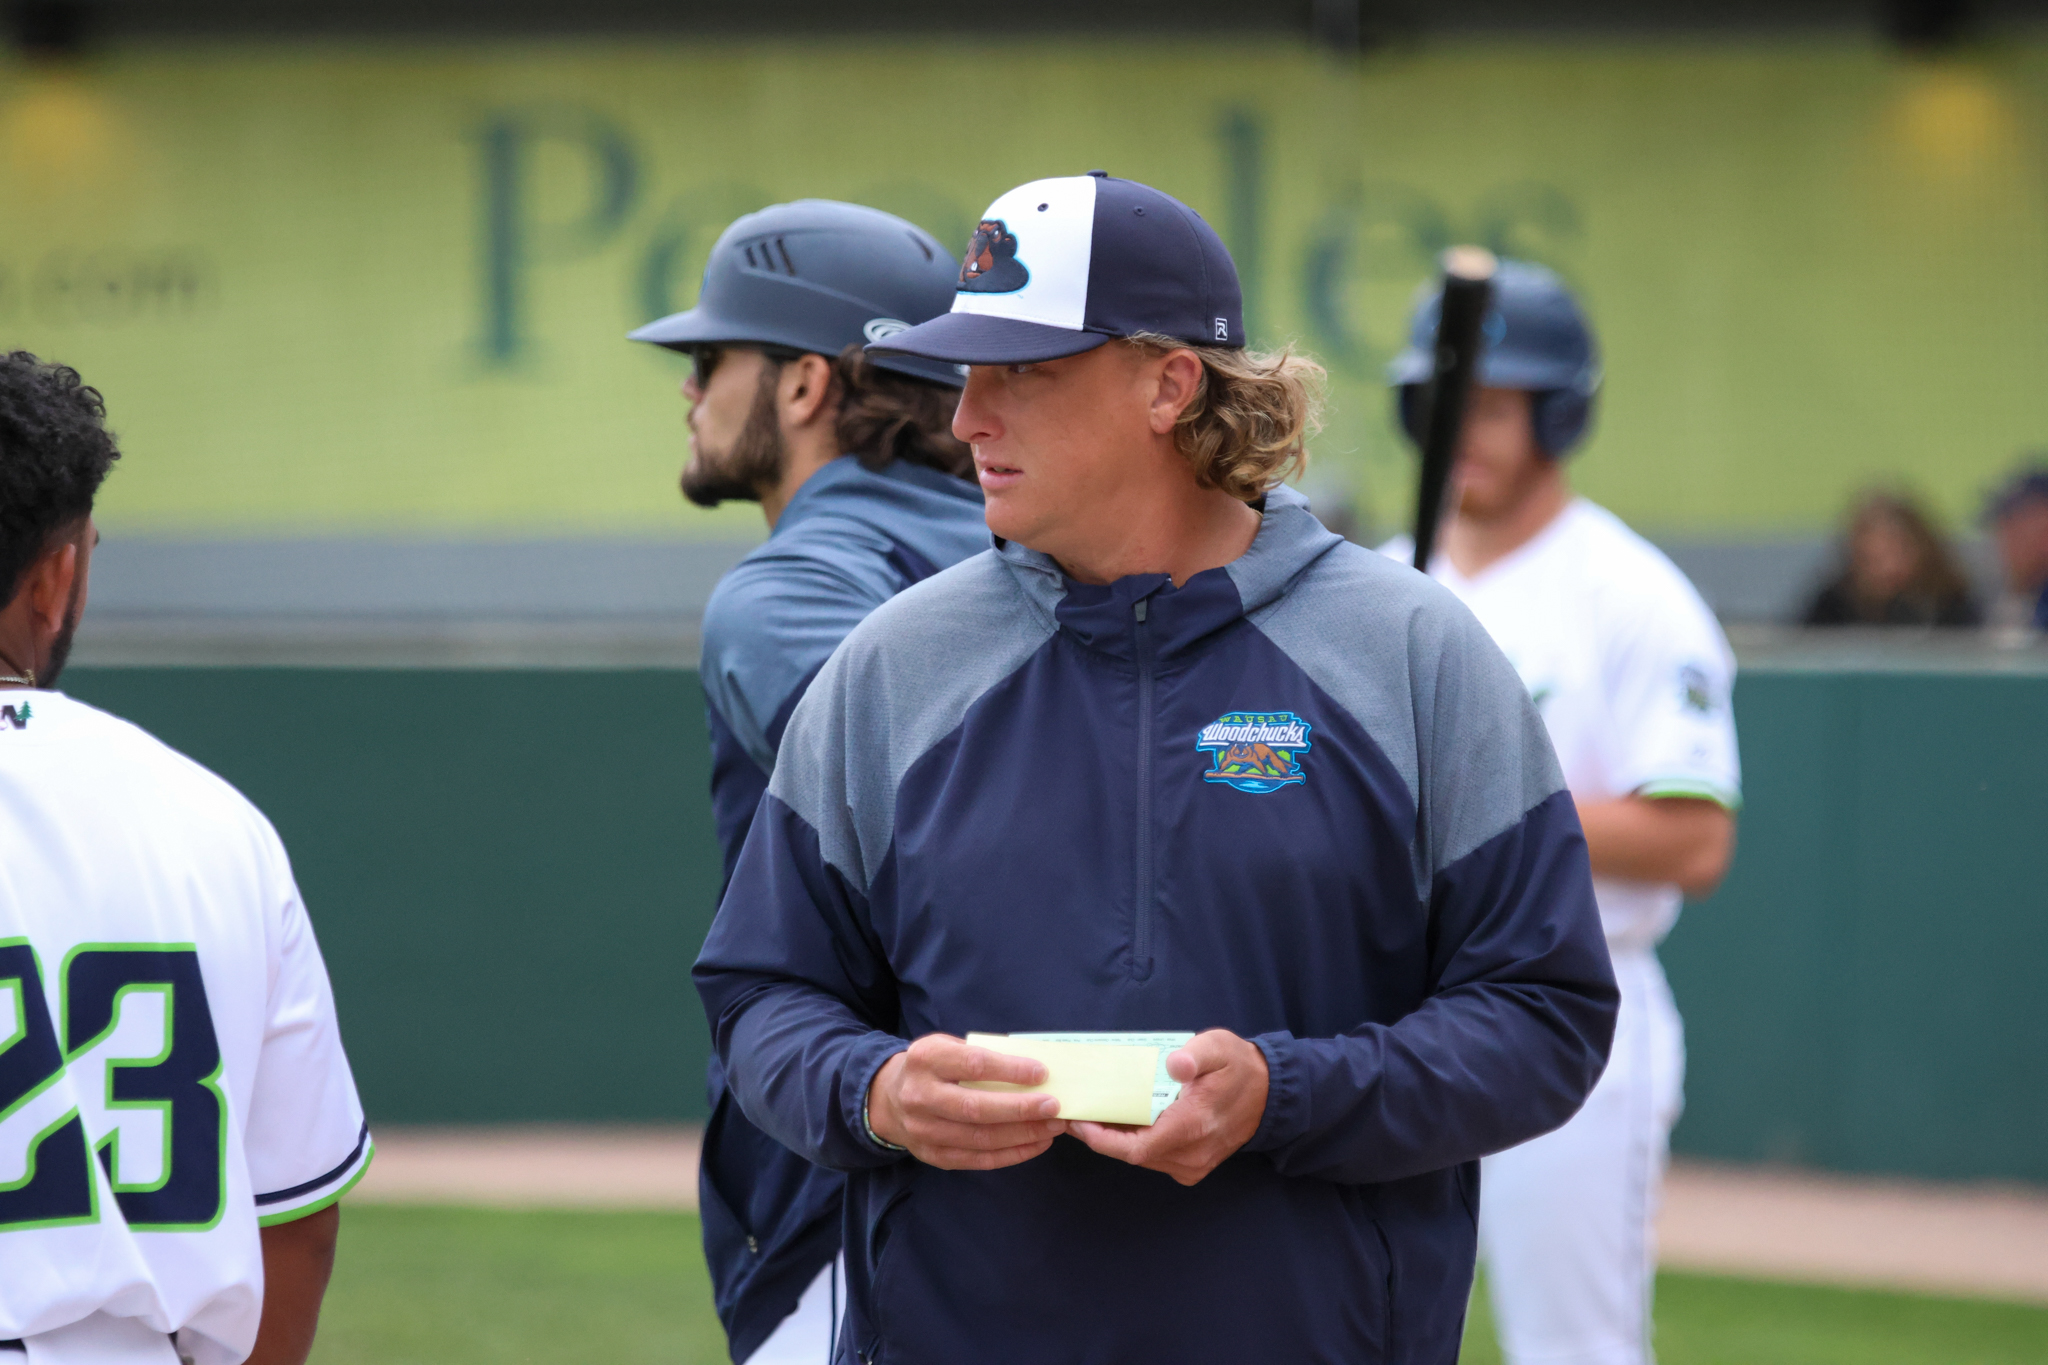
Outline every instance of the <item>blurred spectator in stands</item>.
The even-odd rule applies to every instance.
[[[1817,592],[1803,619],[1808,626],[1870,625],[1887,626],[1975,626],[1982,617],[1971,595],[1968,578],[1953,553],[1914,500],[1903,494],[1875,492],[1864,495],[1855,506],[1843,544],[1842,565],[1837,575]]]
[[[2048,631],[2048,460],[2018,471],[1991,497],[1984,519],[1993,536],[2004,578],[2004,591],[1994,607],[1992,618],[1994,626]]]

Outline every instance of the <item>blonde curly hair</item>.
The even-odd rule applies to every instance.
[[[1276,353],[1191,345],[1161,334],[1141,333],[1125,338],[1126,343],[1156,354],[1175,349],[1191,349],[1201,362],[1203,378],[1195,396],[1178,417],[1174,434],[1177,447],[1193,466],[1199,483],[1250,503],[1307,466],[1306,440],[1319,430],[1327,376],[1322,365],[1289,349]]]

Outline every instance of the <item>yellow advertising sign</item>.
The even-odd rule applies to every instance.
[[[1597,436],[1576,470],[1581,486],[1648,530],[1723,536],[1821,528],[1861,481],[1903,473],[1960,515],[2019,447],[2048,439],[2048,45],[1929,64],[1854,45],[1563,47],[1552,43],[1432,48],[1343,68],[1288,44],[819,43],[355,47],[207,45],[130,49],[78,68],[0,71],[0,329],[8,343],[75,364],[104,391],[128,455],[104,500],[110,526],[159,534],[747,534],[752,513],[685,509],[672,486],[684,447],[677,358],[622,340],[627,329],[692,300],[706,247],[731,217],[773,201],[819,195],[879,204],[961,243],[985,203],[1022,180],[1101,167],[1174,192],[1215,221],[1241,262],[1255,337],[1298,344],[1331,365],[1334,404],[1312,479],[1349,491],[1383,527],[1405,519],[1410,473],[1379,377],[1435,251],[1465,239],[1554,264],[1583,292],[1603,336],[1608,379]]]

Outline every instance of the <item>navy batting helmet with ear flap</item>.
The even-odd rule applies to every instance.
[[[912,223],[874,208],[816,198],[773,206],[739,218],[723,232],[709,253],[697,305],[630,332],[629,338],[686,352],[717,345],[762,345],[835,357],[849,345],[867,345],[947,312],[953,301],[959,268],[953,253]],[[961,387],[965,375],[956,365],[904,355],[871,356],[876,366],[939,384]]]
[[[1492,300],[1484,324],[1477,382],[1484,386],[1531,391],[1534,434],[1539,448],[1550,457],[1562,457],[1583,440],[1601,378],[1596,341],[1575,299],[1552,271],[1527,262],[1502,260],[1494,280]],[[1433,353],[1441,302],[1441,286],[1425,285],[1412,319],[1408,346],[1388,368],[1402,425],[1414,441],[1421,442],[1422,390],[1434,371]]]

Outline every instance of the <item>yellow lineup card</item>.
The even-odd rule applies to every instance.
[[[1047,1067],[1047,1081],[1035,1087],[999,1082],[967,1082],[970,1088],[1001,1092],[1046,1093],[1060,1099],[1060,1118],[1149,1126],[1178,1095],[1182,1086],[1166,1073],[1166,1057],[1193,1038],[1191,1033],[1085,1033],[969,1034],[965,1040],[970,1045],[1039,1061]]]

